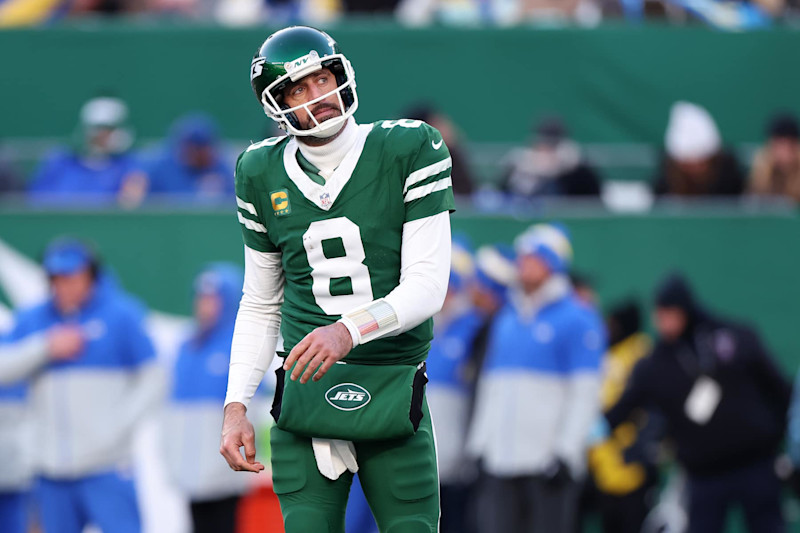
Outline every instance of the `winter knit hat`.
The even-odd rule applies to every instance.
[[[687,280],[682,274],[673,272],[665,277],[660,283],[656,289],[655,294],[655,306],[661,308],[678,308],[690,315],[694,314],[697,307],[696,301],[692,290]]]
[[[721,137],[715,121],[707,110],[693,103],[679,101],[672,105],[665,137],[665,146],[667,154],[673,159],[681,161],[693,161],[705,159],[717,153],[721,147]]]
[[[478,249],[475,255],[476,268],[475,279],[481,286],[500,296],[504,295],[509,287],[516,281],[517,273],[515,262],[516,254],[510,246],[502,244],[496,245],[485,245]]]
[[[515,239],[514,245],[516,252],[520,255],[535,255],[544,261],[553,273],[562,273],[567,271],[572,260],[573,253],[572,248],[566,229],[562,226],[554,224],[536,224],[529,228]]]

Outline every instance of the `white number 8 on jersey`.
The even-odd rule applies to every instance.
[[[303,236],[303,244],[305,248],[313,282],[312,289],[317,305],[328,315],[341,315],[373,300],[373,295],[368,267],[363,262],[366,258],[359,227],[345,216],[331,219],[312,222]],[[337,238],[342,240],[345,256],[328,258],[324,255],[322,241]],[[352,294],[332,295],[330,291],[331,280],[338,278],[351,278]]]

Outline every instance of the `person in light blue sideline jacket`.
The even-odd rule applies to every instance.
[[[0,469],[0,531],[7,533],[26,533],[28,529],[29,492],[32,480],[31,453],[30,416],[27,399],[27,388],[24,382],[12,385],[0,386],[0,455],[3,465]],[[2,343],[0,347],[0,368],[7,358],[13,357],[12,350],[20,349],[13,344]]]
[[[131,442],[139,422],[161,400],[164,382],[162,373],[155,360],[154,349],[144,329],[145,309],[113,282],[90,247],[80,241],[66,238],[53,241],[43,253],[43,266],[50,280],[51,296],[40,305],[18,312],[8,340],[21,346],[9,357],[3,357],[0,366],[0,385],[28,379],[35,435],[28,443],[34,447],[34,465],[38,477],[34,491],[43,533],[81,533],[87,525],[95,525],[105,533],[138,533],[141,529],[134,484],[130,474]]]
[[[461,533],[465,531],[466,506],[468,495],[468,485],[474,471],[465,454],[464,444],[467,434],[472,387],[472,377],[470,370],[474,342],[487,317],[482,310],[474,305],[468,288],[474,281],[476,270],[473,257],[466,245],[454,240],[451,257],[451,269],[447,293],[442,309],[434,318],[434,337],[427,362],[428,383],[426,393],[431,412],[437,445],[441,502],[441,516],[440,529],[442,533]]]
[[[538,224],[531,227],[515,240],[519,282],[509,295],[509,302],[499,311],[492,324],[486,360],[477,393],[475,411],[468,441],[468,450],[481,461],[485,476],[481,483],[478,526],[481,533],[539,531],[565,533],[574,531],[580,479],[584,474],[587,439],[599,409],[600,364],[607,345],[605,328],[598,314],[575,297],[566,274],[572,255],[572,248],[565,230],[553,225]]]
[[[194,200],[223,202],[232,200],[234,195],[233,164],[224,157],[220,146],[216,124],[212,118],[202,113],[193,113],[180,118],[172,126],[169,138],[159,154],[148,166],[149,196],[157,198],[164,195],[192,195]]]
[[[226,393],[231,344],[243,280],[243,270],[235,264],[217,263],[207,266],[194,281],[194,330],[182,345],[174,368],[171,397],[167,411],[165,431],[168,467],[172,480],[189,499],[194,533],[233,533],[235,524],[237,506],[241,495],[247,488],[250,477],[230,469],[218,451],[223,417],[223,406]]]
[[[456,236],[453,240],[451,255],[451,267],[447,294],[441,311],[434,318],[434,337],[427,362],[427,374],[429,381],[426,387],[426,395],[431,411],[436,439],[441,497],[440,533],[464,533],[468,492],[471,470],[464,451],[474,374],[471,368],[474,342],[493,308],[485,304],[476,307],[472,299],[492,300],[500,282],[491,280],[485,271],[478,280],[478,271],[466,239]],[[378,530],[356,475],[349,497],[346,518],[346,532],[351,533],[374,533]],[[476,298],[476,292],[481,292],[481,296]],[[485,254],[491,255],[486,246]],[[481,291],[490,291],[490,296]]]

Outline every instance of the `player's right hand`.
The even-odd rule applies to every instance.
[[[82,330],[76,326],[55,326],[48,331],[47,336],[48,353],[51,360],[62,361],[74,360],[84,347],[85,341],[85,336]]]
[[[264,465],[256,461],[255,435],[253,426],[246,416],[246,408],[242,403],[232,402],[225,407],[221,441],[220,452],[232,469],[236,471],[248,471],[257,473],[265,469]],[[244,447],[245,454],[243,458],[240,448]]]

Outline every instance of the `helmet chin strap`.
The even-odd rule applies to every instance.
[[[320,124],[322,130],[314,133],[308,136],[320,139],[326,139],[334,136],[338,134],[347,124],[348,120],[346,119],[336,124],[336,119],[341,117],[335,117],[330,120],[325,122],[331,122],[333,123],[326,127],[324,122]]]

